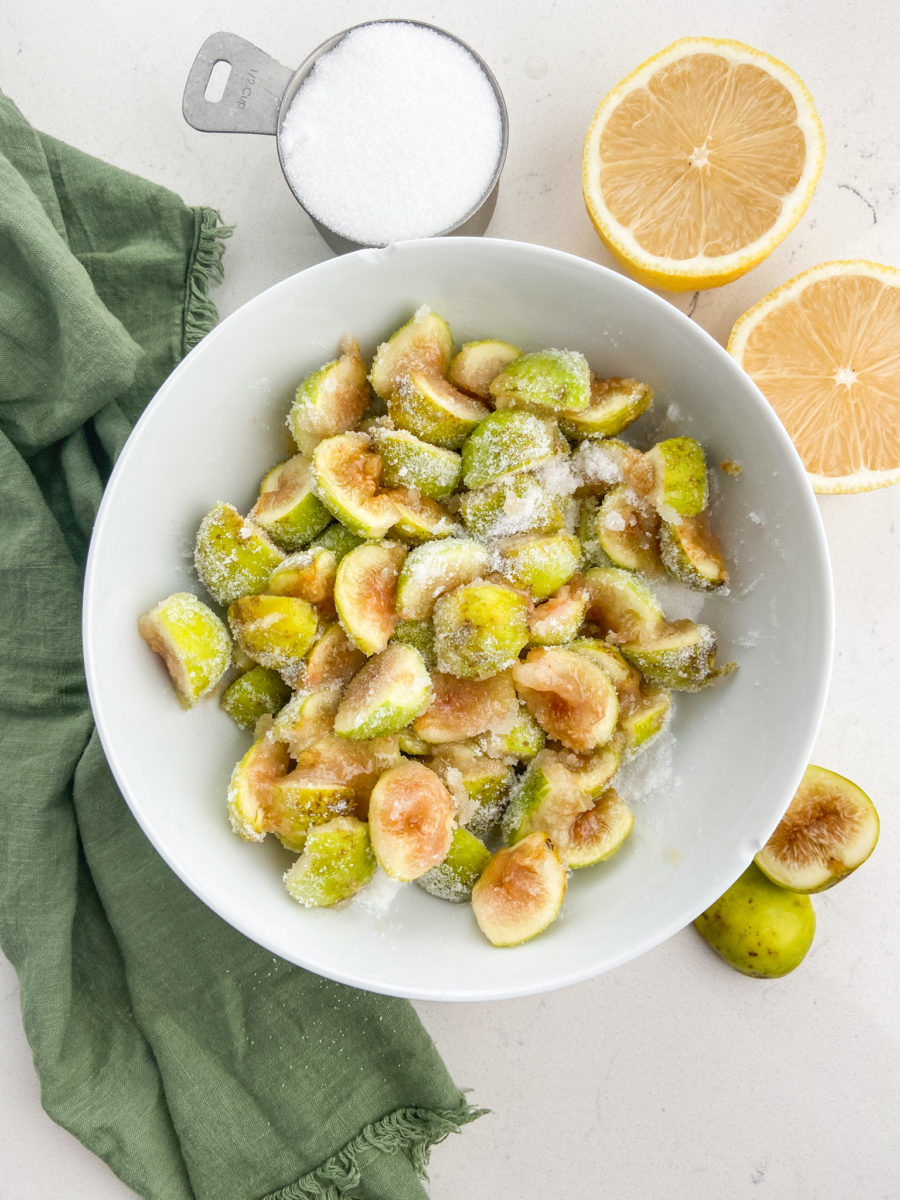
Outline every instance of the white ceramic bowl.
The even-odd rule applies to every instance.
[[[413,242],[333,259],[283,281],[222,322],[171,375],[140,420],[113,473],[97,520],[87,572],[83,626],[88,682],[99,733],[120,789],[148,837],[178,876],[221,917],[274,953],[323,975],[372,991],[429,999],[483,1000],[535,993],[582,980],[636,957],[684,927],[733,881],[775,827],[807,764],[823,707],[831,661],[832,595],[825,539],[814,499],[792,445],[765,400],[719,345],[663,299],[605,268],[553,250],[508,241],[454,238]],[[719,661],[738,660],[739,670],[702,693],[678,697],[670,738],[636,762],[620,788],[637,812],[633,838],[610,863],[573,874],[561,917],[546,933],[518,949],[494,950],[478,932],[469,906],[447,905],[409,884],[384,911],[354,902],[340,910],[303,910],[287,897],[280,876],[291,858],[269,838],[263,846],[243,843],[228,830],[224,796],[230,772],[249,741],[211,700],[186,713],[178,706],[163,667],[137,635],[136,616],[173,590],[200,590],[192,569],[192,544],[200,517],[220,498],[247,512],[264,471],[290,452],[284,420],[293,391],[304,374],[335,355],[341,334],[351,331],[367,354],[424,302],[448,319],[458,342],[492,335],[531,349],[552,346],[581,350],[599,374],[636,376],[652,384],[657,402],[635,436],[685,432],[704,443],[715,484],[713,513],[732,566],[729,596],[705,599],[701,615],[720,635]],[[666,591],[667,616],[698,615],[697,594]],[[726,477],[717,467],[726,458],[742,464],[739,478]]]

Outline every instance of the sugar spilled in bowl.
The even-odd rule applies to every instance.
[[[482,59],[458,38],[431,25],[409,20],[376,20],[344,30],[323,43],[293,72],[236,35],[218,32],[206,40],[189,73],[182,107],[186,119],[193,127],[210,132],[275,133],[279,159],[288,186],[331,248],[340,253],[368,246],[382,246],[395,241],[452,234],[479,235],[486,230],[495,206],[507,146],[508,128],[505,102],[496,80]],[[214,68],[222,62],[230,68],[220,99],[208,98]]]

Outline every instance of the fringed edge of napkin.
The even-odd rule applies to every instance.
[[[407,1156],[420,1178],[425,1178],[431,1148],[465,1125],[490,1111],[467,1105],[453,1110],[406,1107],[395,1110],[363,1129],[360,1134],[323,1164],[297,1181],[266,1196],[262,1200],[347,1200],[361,1181],[365,1160],[375,1153],[387,1154],[402,1153]]]
[[[199,208],[195,211],[195,240],[187,277],[183,326],[183,353],[190,351],[213,327],[219,319],[218,310],[208,294],[212,284],[221,282],[224,276],[222,260],[224,252],[224,240],[232,235],[234,227],[224,225],[220,214],[212,208]]]

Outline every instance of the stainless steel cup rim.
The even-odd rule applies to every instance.
[[[497,103],[501,129],[500,148],[493,173],[478,200],[452,224],[430,236],[442,237],[461,231],[483,210],[492,211],[508,148],[508,113],[503,95],[495,75],[477,52],[459,37],[433,24],[408,18],[380,18],[347,27],[323,41],[292,71],[237,35],[222,33],[211,35],[198,53],[186,83],[182,108],[185,118],[194,128],[209,132],[245,132],[274,134],[280,168],[291,193],[332,247],[340,251],[384,244],[355,242],[334,230],[308,209],[292,182],[285,165],[282,136],[285,118],[298,92],[320,57],[332,50],[347,36],[358,29],[381,24],[413,25],[436,33],[451,40],[471,55],[487,79]],[[233,88],[230,106],[224,115],[216,109],[225,107],[204,99],[211,70],[217,61],[227,61],[237,72],[243,52],[252,51],[258,56],[263,70],[253,68],[252,86],[243,89],[247,96]],[[263,105],[253,112],[251,107],[258,102],[251,97],[258,83]]]

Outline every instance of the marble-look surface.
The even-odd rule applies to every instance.
[[[433,1200],[563,1196],[570,1200],[722,1200],[889,1200],[900,1196],[900,1047],[895,1001],[900,985],[900,883],[896,755],[900,684],[896,610],[900,487],[860,496],[820,499],[834,566],[837,609],[836,653],[830,697],[813,758],[863,785],[881,809],[882,842],[870,862],[841,887],[816,899],[819,933],[802,969],[777,983],[752,982],[725,969],[690,928],[636,962],[590,982],[538,998],[467,1006],[417,1005],[457,1081],[493,1113],[434,1151],[431,1173]],[[229,0],[135,6],[104,0],[72,4],[8,0],[0,13],[0,84],[38,128],[178,191],[189,202],[215,205],[236,229],[227,253],[227,278],[216,297],[223,316],[270,284],[330,254],[281,180],[271,139],[197,134],[181,120],[180,96],[188,68],[205,36],[218,28],[238,32],[293,66],[331,32],[382,14],[418,18],[448,28],[478,49],[498,76],[510,110],[510,150],[491,235],[551,245],[608,264],[583,210],[579,180],[581,143],[591,112],[605,91],[643,59],[685,33],[736,37],[786,60],[804,77],[818,103],[828,142],[827,164],[811,207],[787,241],[758,269],[726,288],[671,300],[722,341],[743,310],[794,273],[828,258],[864,257],[900,265],[899,15],[893,0],[734,3],[729,0],[634,0],[624,7],[563,0],[528,5],[450,0],[385,12],[356,0],[302,8],[277,0],[251,7]],[[16,976],[5,960],[0,967],[0,1195],[6,1200],[123,1200],[132,1194],[101,1163],[46,1118],[20,1022]]]

